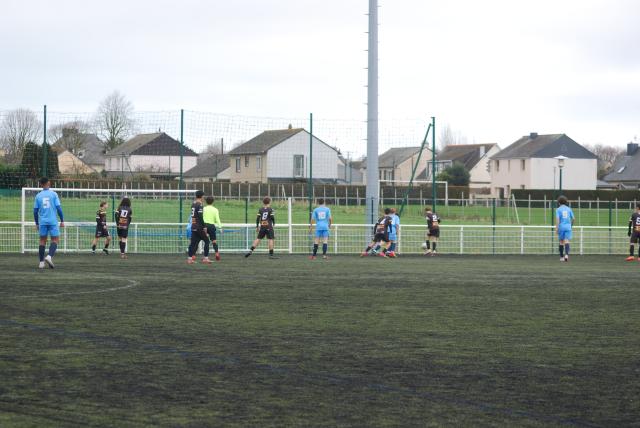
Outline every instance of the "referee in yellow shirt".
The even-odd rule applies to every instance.
[[[215,253],[215,259],[219,262],[220,257],[216,234],[217,229],[221,229],[222,225],[220,220],[219,213],[218,209],[213,206],[214,200],[214,196],[208,196],[205,198],[206,204],[203,210],[203,219],[210,239]]]

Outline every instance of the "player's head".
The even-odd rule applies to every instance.
[[[564,195],[560,195],[557,200],[558,205],[566,205],[568,201],[566,197]]]
[[[391,214],[396,214],[397,211],[396,208],[393,207],[391,208],[390,209]]]
[[[431,213],[432,211],[431,207],[426,207],[425,209],[425,213]]]
[[[195,198],[198,199],[202,199],[202,198],[204,195],[204,191],[200,190],[199,190],[195,192]]]
[[[43,189],[45,189],[49,188],[50,184],[50,182],[48,178],[46,177],[41,177],[39,181],[40,185]]]
[[[391,209],[387,207],[387,208],[384,209],[384,213],[385,215],[389,215],[391,213]]]
[[[101,201],[99,207],[102,209],[107,207],[108,203],[105,201]]]
[[[212,205],[214,202],[214,197],[212,196],[207,196],[205,199],[205,200],[207,204],[208,205]]]
[[[265,197],[262,202],[265,206],[270,204],[271,202],[271,198],[269,197]]]
[[[131,206],[131,202],[129,198],[127,197],[123,197],[121,201],[119,206],[125,206],[129,207]]]
[[[318,200],[318,204],[320,205],[324,205],[325,203],[325,202],[324,198],[319,198]]]
[[[636,208],[637,211],[640,211],[640,203],[637,203]]]

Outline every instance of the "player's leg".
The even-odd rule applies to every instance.
[[[211,245],[214,251],[215,257],[215,258],[218,262],[220,259],[219,248],[217,242],[217,231],[215,226],[211,226],[208,230],[209,236],[211,241]]]
[[[323,258],[326,259],[327,257],[328,247],[329,231],[325,231],[324,233],[323,240],[322,253],[323,251]]]
[[[315,259],[316,257],[319,246],[320,240],[320,230],[319,232],[316,228],[315,233],[313,248],[312,253],[311,259]]]
[[[96,232],[96,234],[91,244],[92,254],[96,255],[95,254],[96,249],[99,238],[98,237],[98,232]]]
[[[51,242],[49,246],[48,255],[44,259],[45,263],[52,269],[55,267],[53,262],[53,258],[57,250],[58,245],[59,241],[59,229],[57,225],[52,225],[54,226],[49,226],[49,234],[51,238]]]
[[[439,239],[439,237],[434,233],[432,233],[430,237],[431,245],[431,250],[430,254],[433,255],[437,254],[437,246]]]
[[[428,230],[425,239],[425,250],[424,254],[427,255],[431,253],[431,248],[430,233]]]
[[[635,245],[638,240],[639,235],[636,231],[632,232],[632,233],[630,237],[629,246],[629,257],[626,258],[626,261],[633,261],[635,260],[634,255],[635,249]],[[639,249],[639,261],[640,259],[640,247]]]
[[[266,234],[265,230],[261,228],[258,233],[257,237],[253,242],[248,252],[246,254],[245,252],[245,257],[249,257],[257,247],[265,236]]]
[[[45,252],[48,236],[48,227],[41,225],[39,227],[39,268],[44,268],[45,266],[44,257],[45,259]]]
[[[565,262],[569,260],[570,246],[570,241],[572,237],[571,235],[571,231],[568,231],[566,235],[565,234],[564,245],[565,254],[564,258]]]
[[[109,255],[109,251],[108,249],[111,242],[111,236],[107,235],[105,240],[105,244],[103,250],[103,252],[107,255]]]
[[[371,250],[376,244],[377,242],[374,236],[374,238],[371,242],[365,249],[361,254],[361,257],[367,256]]]
[[[202,260],[203,263],[211,263],[209,258],[210,242],[209,238],[204,232],[199,232],[202,234],[201,239],[203,241],[204,245],[204,257]]]
[[[199,232],[195,231],[192,231],[190,242],[188,249],[188,256],[187,263],[192,264],[195,262],[195,257],[200,241],[200,236]]]
[[[562,230],[558,230],[558,237],[559,247],[560,261],[564,261],[564,251],[565,249],[564,244],[565,244],[564,240],[565,232]]]
[[[274,253],[274,244],[275,234],[273,229],[271,229],[267,231],[269,255],[270,258],[275,258]]]

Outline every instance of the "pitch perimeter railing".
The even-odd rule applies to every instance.
[[[439,253],[458,254],[554,254],[557,250],[557,240],[553,226],[542,226],[442,225],[438,249]],[[184,224],[170,223],[132,223],[129,234],[128,251],[132,253],[158,253],[179,254],[185,251],[189,242]],[[628,247],[627,227],[578,226],[573,228],[572,254],[626,254]],[[38,235],[34,222],[0,222],[0,253],[36,252],[38,248]],[[329,244],[330,252],[337,254],[356,254],[362,251],[371,237],[371,225],[335,224],[332,228]],[[276,251],[282,253],[301,254],[310,253],[313,241],[313,235],[306,224],[285,224],[276,226]],[[95,222],[67,222],[62,230],[59,251],[73,253],[88,252],[95,232]],[[255,224],[225,224],[222,232],[218,234],[218,242],[222,253],[242,252],[248,248],[255,237]],[[425,237],[425,226],[405,225],[401,227],[397,251],[401,254],[420,254]],[[114,224],[109,224],[111,235],[117,240]],[[263,244],[257,251],[265,251],[267,246]]]

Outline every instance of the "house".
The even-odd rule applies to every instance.
[[[491,181],[491,192],[494,197],[509,197],[512,189],[558,189],[562,178],[562,189],[581,190],[595,190],[597,183],[597,156],[564,134],[539,135],[535,132],[523,137],[491,157],[490,169]],[[565,160],[561,169],[559,156],[563,156]]]
[[[363,177],[361,169],[362,161],[354,161],[339,154],[338,159],[338,172],[339,182],[343,184],[361,184],[363,181]]]
[[[387,181],[404,182],[410,182],[414,165],[418,158],[420,151],[420,146],[416,147],[402,147],[392,148],[381,154],[378,159],[379,176],[379,180],[383,182]],[[418,174],[426,169],[428,164],[431,159],[431,152],[425,148],[420,157],[420,162],[416,170],[416,180]],[[362,178],[362,183],[366,185],[366,159],[363,159],[361,166]]]
[[[51,146],[58,154],[58,163],[60,174],[68,174],[79,175],[103,172],[105,159],[105,147],[104,142],[100,140],[96,134],[77,133],[77,131],[64,129],[62,136]]]
[[[230,180],[231,165],[230,156],[227,154],[215,154],[217,155],[212,155],[198,162],[196,166],[183,173],[183,178],[185,182],[203,182],[226,181]]]
[[[489,164],[491,156],[497,154],[500,150],[499,146],[494,143],[489,143],[485,144],[470,144],[448,145],[436,155],[436,175],[445,169],[456,163],[462,164],[470,172],[470,179],[469,188],[476,189],[489,188],[491,184],[491,177],[489,171]],[[421,175],[421,179],[431,180],[431,174],[432,164],[428,163],[424,176]]]
[[[603,176],[603,181],[611,185],[614,185],[619,188],[627,188],[640,189],[640,154],[639,145],[636,143],[628,143],[627,148],[626,155],[620,158],[615,164],[611,172],[604,177]]]
[[[180,174],[181,156],[183,154],[182,171],[187,171],[196,166],[198,154],[186,146],[181,147],[181,143],[163,132],[147,134],[141,134],[136,136],[105,154],[105,170],[109,176],[120,176],[138,174],[146,174],[159,177],[176,177]]]
[[[230,181],[235,182],[243,182],[260,183],[308,179],[310,163],[309,155],[310,135],[307,131],[301,128],[292,128],[265,131],[248,141],[228,152],[231,159]],[[312,177],[314,181],[323,182],[335,182],[340,178],[338,174],[339,152],[313,135]]]

